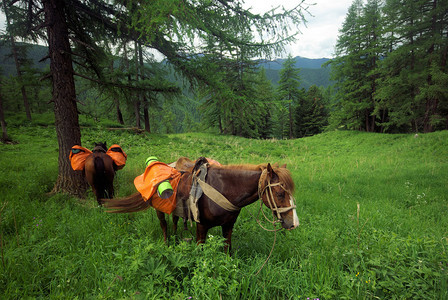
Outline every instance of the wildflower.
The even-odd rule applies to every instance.
[[[356,273],[358,274],[354,275],[357,277],[359,274],[359,272]]]

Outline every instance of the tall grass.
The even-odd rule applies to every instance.
[[[448,299],[448,217],[448,132],[423,134],[416,138],[412,135],[387,135],[352,132],[331,132],[308,138],[295,140],[251,140],[235,137],[196,133],[165,135],[136,134],[125,130],[108,130],[101,127],[83,129],[83,146],[92,147],[94,142],[103,141],[120,144],[128,155],[127,167],[117,173],[115,186],[119,197],[134,193],[133,178],[143,172],[145,158],[153,154],[163,161],[170,162],[181,156],[193,158],[206,155],[223,163],[251,163],[274,162],[287,163],[296,184],[296,204],[301,226],[294,230],[275,234],[262,230],[254,220],[259,204],[254,204],[243,209],[233,232],[233,252],[231,258],[223,253],[223,243],[219,227],[210,231],[207,243],[200,247],[183,239],[194,236],[194,226],[170,239],[168,245],[164,244],[157,218],[152,210],[135,214],[111,215],[96,207],[93,195],[89,192],[86,199],[77,199],[63,194],[49,195],[57,175],[57,159],[58,149],[54,128],[41,123],[27,126],[13,125],[7,131],[17,144],[0,145],[0,199],[1,245],[0,292],[5,299],[30,298],[131,299],[318,299]],[[265,264],[275,240],[274,252]]]

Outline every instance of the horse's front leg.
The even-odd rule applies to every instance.
[[[201,244],[205,243],[207,234],[209,227],[203,225],[199,223],[197,223],[196,230],[196,235],[197,239],[196,240],[198,245]]]
[[[167,223],[165,218],[165,214],[164,213],[157,210],[156,209],[157,216],[159,220],[159,222],[163,232],[164,240],[165,244],[167,241]]]
[[[172,218],[173,222],[173,229],[175,236],[177,233],[177,228],[179,217],[173,214]]]
[[[223,236],[225,239],[224,252],[229,254],[230,255],[231,255],[230,250],[231,252],[231,238],[234,224],[233,223],[231,224],[226,224],[222,226],[222,232]]]

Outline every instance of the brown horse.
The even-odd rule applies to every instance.
[[[87,181],[92,188],[94,194],[99,205],[102,205],[101,199],[108,198],[113,198],[114,192],[113,182],[115,174],[114,162],[110,156],[106,154],[107,150],[106,142],[102,143],[96,143],[94,148],[92,151],[93,153],[88,156],[85,162],[85,176]]]
[[[199,219],[196,229],[196,243],[204,243],[209,229],[216,226],[221,226],[223,235],[226,240],[226,250],[230,251],[231,245],[231,237],[233,228],[241,209],[261,198],[264,204],[270,209],[279,223],[286,229],[295,229],[299,224],[295,208],[293,195],[294,189],[294,184],[289,171],[284,167],[272,167],[270,163],[259,165],[235,165],[219,166],[213,165],[209,166],[205,182],[212,187],[231,203],[232,209],[224,208],[214,200],[204,193],[198,201]],[[104,199],[105,206],[111,209],[111,212],[118,212],[123,213],[141,211],[150,207],[149,201],[145,201],[140,194],[138,193],[121,199]],[[184,172],[179,183],[177,193],[177,204],[183,203],[189,196],[193,179],[197,170],[197,165],[192,170]],[[165,241],[167,234],[167,226],[164,212],[157,212],[164,234]],[[173,217],[176,229],[177,218]]]

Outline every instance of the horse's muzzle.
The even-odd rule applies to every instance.
[[[299,220],[295,209],[293,209],[292,212],[288,213],[287,216],[283,217],[282,215],[281,223],[283,228],[288,229],[286,230],[291,230],[299,226]]]

